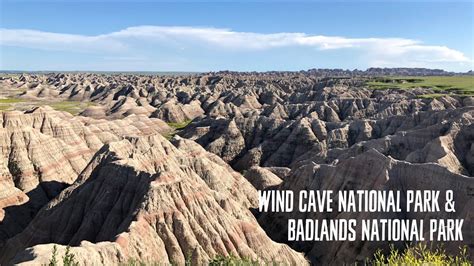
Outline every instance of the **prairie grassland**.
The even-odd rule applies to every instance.
[[[430,88],[437,92],[441,92],[438,94],[434,94],[431,96],[442,96],[443,94],[450,93],[463,96],[474,96],[474,76],[438,76],[416,77],[404,77],[383,77],[373,78],[367,82],[368,88],[377,89],[387,89],[396,88],[400,89],[425,88]]]
[[[0,111],[11,110],[21,110],[19,111],[26,110],[32,108],[36,106],[43,106],[47,105],[51,106],[55,110],[68,112],[74,115],[76,115],[83,111],[87,107],[95,105],[94,103],[90,102],[70,101],[66,100],[60,101],[30,101],[20,98],[16,98],[10,97],[8,98],[0,99]]]
[[[23,102],[23,100],[18,98],[2,98],[4,99],[0,99],[0,111],[6,110],[10,109],[17,103]]]
[[[74,115],[78,114],[86,108],[95,104],[91,102],[70,101],[61,101],[59,102],[54,102],[46,105],[52,106],[51,107],[56,110],[68,112]]]

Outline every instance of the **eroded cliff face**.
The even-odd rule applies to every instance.
[[[302,72],[300,73],[218,73],[181,76],[111,75],[89,74],[59,74],[37,75],[27,74],[0,78],[0,85],[6,89],[14,91],[20,99],[27,101],[51,101],[64,100],[94,103],[83,111],[80,115],[98,118],[120,118],[135,114],[159,118],[168,122],[182,122],[202,116],[216,117],[220,116],[229,117],[255,111],[266,117],[277,119],[295,119],[311,115],[328,122],[337,122],[353,118],[379,118],[394,115],[403,115],[417,111],[428,110],[439,110],[467,105],[458,96],[444,97],[437,99],[419,99],[419,95],[434,93],[432,89],[420,88],[407,91],[395,90],[374,90],[367,87],[362,77],[344,78],[330,78]]]
[[[332,87],[321,89],[307,89],[299,104],[291,104],[291,99],[296,93],[290,93],[290,103],[275,104],[245,112],[241,108],[238,113],[222,115],[216,117],[208,116],[196,119],[179,134],[184,137],[195,140],[208,150],[220,156],[238,170],[246,170],[253,166],[278,167],[290,167],[299,161],[309,158],[320,163],[331,163],[341,154],[348,152],[352,154],[360,147],[377,146],[377,150],[397,158],[413,162],[439,162],[454,172],[472,175],[472,157],[468,141],[472,141],[472,124],[474,111],[471,97],[464,98],[447,96],[440,99],[420,99],[412,92],[393,91],[371,92],[365,89],[356,89],[352,91],[348,88]],[[326,100],[313,100],[321,98]]]
[[[153,76],[77,74],[28,75],[0,80],[3,86],[25,91],[19,97],[25,100],[50,100],[55,98],[96,103],[75,116],[45,107],[24,112],[0,112],[2,159],[0,163],[0,219],[0,264],[16,263],[35,264],[48,262],[54,243],[58,244],[60,257],[68,244],[80,261],[107,265],[121,263],[133,258],[148,262],[204,264],[217,255],[229,255],[301,265],[308,260],[316,264],[349,263],[370,257],[377,248],[387,248],[386,242],[293,242],[284,244],[288,218],[331,219],[343,218],[366,219],[389,218],[430,219],[430,214],[417,213],[287,214],[253,214],[248,210],[257,207],[257,189],[322,190],[375,189],[405,191],[409,189],[454,190],[457,209],[456,218],[464,218],[464,242],[447,243],[448,251],[457,251],[457,246],[465,244],[474,249],[472,211],[474,184],[474,101],[472,97],[447,94],[441,97],[425,98],[419,96],[435,92],[428,88],[375,90],[367,87],[361,78],[330,78],[307,73],[227,73],[166,77]],[[191,120],[170,142],[159,134],[170,137],[172,130],[165,122],[183,125]],[[438,218],[454,218],[442,212]]]
[[[35,263],[47,262],[52,246],[38,244],[54,243],[76,246],[73,250],[81,261],[87,261],[91,263],[114,264],[125,262],[130,258],[165,264],[171,262],[182,265],[187,261],[197,264],[204,264],[217,255],[233,255],[264,261],[272,261],[299,265],[307,263],[304,256],[292,250],[288,246],[273,242],[260,227],[248,208],[256,207],[257,195],[254,187],[219,158],[207,152],[194,142],[177,137],[172,144],[159,134],[145,137],[131,137],[105,145],[93,158],[74,183],[40,211],[23,232],[8,240],[0,255],[1,262],[21,263],[32,253],[38,258]]]
[[[293,168],[291,172],[277,189],[284,190],[292,189],[297,197],[300,190],[331,190],[336,192],[346,190],[387,190],[400,191],[402,206],[406,204],[406,190],[439,190],[443,196],[447,190],[453,190],[456,204],[456,214],[443,211],[434,213],[424,212],[375,212],[323,213],[319,212],[303,213],[264,213],[260,215],[259,222],[271,237],[277,241],[286,241],[287,237],[288,219],[356,219],[359,225],[363,219],[395,219],[424,220],[424,224],[429,225],[429,219],[446,219],[451,218],[464,219],[463,230],[464,241],[444,242],[445,248],[450,252],[456,253],[460,246],[467,245],[472,248],[472,240],[474,236],[474,226],[472,212],[474,181],[472,177],[453,173],[437,163],[413,163],[397,160],[389,156],[384,155],[373,148],[332,165],[309,162]],[[347,241],[325,242],[320,241],[298,242],[293,242],[292,247],[299,251],[303,251],[311,261],[316,263],[333,264],[353,263],[355,261],[363,261],[367,258],[372,256],[375,250],[388,248],[387,243],[380,241],[370,242],[360,241],[360,226],[359,228],[357,241],[352,242]],[[425,239],[429,239],[429,227],[425,225],[423,233]],[[404,248],[404,242],[393,242],[400,248]],[[440,206],[444,206],[445,198],[441,197],[439,202]]]
[[[95,153],[106,143],[119,140],[126,136],[137,136],[160,132],[165,133],[171,131],[167,124],[160,120],[137,116],[131,116],[126,119],[113,121],[97,120],[81,117],[74,117],[67,113],[55,111],[48,107],[40,107],[27,112],[10,111],[0,113],[0,144],[1,148],[0,175],[0,222],[0,248],[5,240],[22,231],[35,215],[40,208],[54,198],[65,188],[74,182],[89,162]]]
[[[2,117],[3,132],[2,147],[8,165],[4,169],[4,196],[2,209],[4,213],[1,227],[5,242],[0,252],[2,265],[22,262],[35,264],[48,262],[51,255],[53,243],[73,246],[72,250],[80,261],[107,265],[125,262],[131,258],[152,262],[182,264],[186,261],[202,264],[218,255],[234,255],[264,261],[278,261],[288,264],[306,264],[304,256],[292,250],[287,246],[273,242],[260,227],[249,209],[256,207],[257,195],[255,188],[217,156],[207,152],[196,143],[176,137],[173,145],[158,133],[166,133],[171,129],[161,120],[146,117],[130,116],[123,120],[106,121],[73,116],[46,108],[40,108],[27,112],[5,112]],[[39,214],[35,213],[46,204]]]

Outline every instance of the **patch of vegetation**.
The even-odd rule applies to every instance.
[[[239,258],[233,255],[226,256],[218,255],[209,262],[209,266],[256,266],[261,265],[258,261],[247,258]]]
[[[186,120],[182,122],[168,122],[167,124],[171,127],[176,130],[180,130],[184,128],[192,122],[192,120]]]
[[[3,98],[5,99],[0,99],[0,104],[11,104],[21,102],[25,101],[23,99],[15,98]]]
[[[174,137],[178,131],[183,129],[193,121],[191,120],[186,120],[182,122],[170,122],[166,123],[174,130],[172,132],[165,134],[162,135],[168,140],[170,140]]]
[[[74,254],[70,252],[70,246],[66,246],[66,251],[63,257],[62,258],[62,265],[65,266],[79,266],[79,262],[77,262]],[[58,256],[57,251],[57,246],[55,245],[54,244],[53,249],[52,256],[49,262],[48,266],[59,266],[57,257]]]
[[[67,245],[65,255],[63,257],[63,266],[79,266],[79,264],[75,259],[75,255],[71,253],[70,252],[70,247],[68,246]]]
[[[0,111],[2,111],[10,109],[14,104],[19,103],[24,101],[23,99],[15,98],[2,98],[4,99],[0,99]]]
[[[425,243],[419,243],[416,245],[408,246],[405,250],[401,252],[392,245],[390,247],[390,252],[387,256],[379,249],[374,255],[374,259],[368,263],[371,265],[452,265],[469,266],[471,265],[469,256],[466,245],[460,249],[459,254],[453,256],[447,254],[443,247],[429,248]]]
[[[432,89],[439,92],[449,92],[457,95],[466,96],[474,96],[474,76],[428,76],[424,77],[378,77],[370,79],[366,84],[373,89],[410,89],[419,87]]]
[[[11,106],[12,105],[0,105],[0,111],[8,110]]]
[[[270,265],[280,265],[277,263],[261,263],[256,260],[254,260],[247,258],[239,258],[233,255],[226,256],[218,255],[208,262],[208,266],[247,266]],[[120,264],[120,266],[150,266],[167,265],[165,264],[161,264],[154,262],[150,263],[141,261],[136,259],[130,259],[125,263]],[[193,265],[191,260],[191,256],[187,256],[184,266],[189,266]],[[179,265],[179,264],[171,262],[170,265]]]
[[[178,266],[179,264],[172,261],[168,264],[159,263],[155,262],[147,262],[141,261],[137,259],[131,258],[129,258],[126,263],[121,263],[118,265],[123,266],[158,266],[167,265],[174,266]],[[192,266],[191,258],[191,253],[188,253],[187,257],[186,255],[186,260],[184,266]]]
[[[34,106],[40,106],[47,105],[51,106],[55,110],[68,112],[74,115],[78,114],[86,108],[90,106],[94,106],[96,104],[92,102],[70,101],[60,101],[56,102],[42,101],[35,101],[29,102],[23,99],[17,98],[5,98],[0,100],[0,111],[5,110],[11,109],[14,107],[19,107],[14,104],[20,103],[24,109],[27,106],[33,107]],[[16,109],[18,108],[13,108]]]
[[[442,97],[446,95],[447,94],[443,94],[435,93],[433,94],[425,94],[416,96],[419,98],[428,99],[434,99]]]
[[[55,245],[54,244],[53,249],[52,256],[49,262],[48,266],[56,266],[58,265],[57,254],[57,246]]]
[[[148,264],[144,262],[137,259],[135,259],[129,258],[126,263],[120,263],[119,266],[146,266],[157,265],[155,264]]]
[[[55,110],[68,112],[74,115],[78,114],[87,107],[95,105],[94,103],[90,102],[70,101],[62,101],[60,102],[54,102],[47,105],[51,106]]]
[[[162,134],[163,137],[169,141],[177,134],[175,132],[171,132],[171,133]]]

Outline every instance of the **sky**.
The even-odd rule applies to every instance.
[[[214,71],[224,70],[245,71],[298,70],[320,68],[365,69],[369,67],[416,67],[439,68],[451,71],[467,71],[473,69],[474,47],[474,1],[455,2],[451,1],[313,1],[177,1],[173,2],[155,1],[120,1],[104,0],[100,1],[32,0],[0,0],[0,70],[115,71]]]

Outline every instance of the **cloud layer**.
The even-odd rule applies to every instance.
[[[165,46],[171,49],[184,49],[183,47],[214,49],[223,52],[231,51],[244,53],[255,51],[264,51],[281,48],[307,49],[307,53],[324,53],[331,50],[349,50],[366,59],[367,65],[376,66],[426,66],[432,64],[449,63],[468,64],[472,61],[461,52],[445,46],[428,45],[416,40],[401,38],[350,38],[339,36],[327,36],[288,32],[267,34],[250,32],[238,32],[227,29],[217,28],[189,27],[137,26],[106,34],[91,36],[72,34],[55,33],[24,29],[0,29],[0,45],[5,46],[23,47],[46,50],[68,51],[86,53],[99,53],[111,56],[133,56],[135,51],[140,50],[142,46],[151,45]]]

